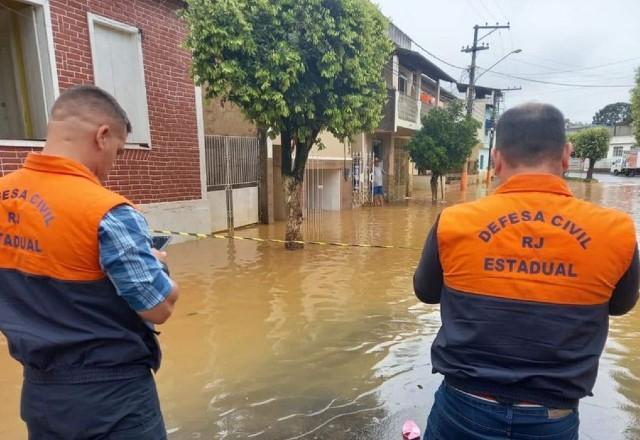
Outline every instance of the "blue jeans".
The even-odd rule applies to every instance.
[[[574,410],[568,415],[558,417],[551,411],[543,407],[526,407],[490,402],[469,396],[443,383],[435,394],[435,401],[428,419],[424,440],[489,440],[508,439],[531,440],[578,440],[579,419],[578,411]]]

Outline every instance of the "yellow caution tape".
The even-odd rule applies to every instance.
[[[414,250],[418,251],[422,249],[405,246],[379,245],[373,244],[349,243],[334,242],[312,241],[289,241],[278,239],[261,238],[221,234],[212,233],[210,234],[198,233],[182,232],[167,230],[153,230],[150,232],[157,234],[180,236],[198,238],[202,239],[207,238],[221,239],[238,240],[252,241],[264,243],[293,244],[327,246],[366,248],[393,249]]]

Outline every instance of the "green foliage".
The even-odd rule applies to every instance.
[[[583,130],[573,134],[569,138],[570,142],[574,145],[576,156],[583,159],[589,159],[592,163],[606,157],[609,149],[610,134],[607,128],[597,127]]]
[[[632,115],[634,123],[635,131],[636,142],[640,145],[640,68],[638,68],[636,75],[636,87],[632,90],[631,99],[632,111]]]
[[[238,105],[250,120],[260,126],[269,127],[273,135],[283,134],[283,143],[289,138],[297,148],[311,148],[321,131],[327,130],[342,140],[364,131],[371,131],[379,125],[387,95],[383,72],[393,47],[387,35],[388,23],[377,7],[367,0],[187,0],[187,7],[182,13],[189,30],[186,45],[193,53],[192,75],[197,84],[205,87],[207,97],[219,96]]]
[[[631,108],[631,104],[623,102],[619,102],[610,104],[601,109],[594,115],[593,122],[594,125],[601,125],[612,126],[627,125],[631,123],[632,119]]]
[[[449,172],[460,168],[465,162],[474,146],[479,143],[477,136],[477,130],[481,125],[478,121],[466,117],[462,101],[454,101],[445,109],[437,108],[433,109],[422,118],[423,127],[414,136],[408,144],[409,154],[419,171],[431,170],[434,175],[443,175]]]
[[[569,136],[569,140],[573,145],[575,150],[575,154],[578,158],[589,159],[589,169],[587,175],[587,180],[591,180],[593,175],[594,166],[597,161],[606,157],[609,149],[610,134],[608,130],[602,127],[596,127],[583,130]]]

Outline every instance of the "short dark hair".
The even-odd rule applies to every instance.
[[[70,88],[63,92],[55,102],[51,110],[52,119],[61,119],[69,115],[76,115],[88,111],[103,114],[114,120],[115,122],[123,124],[128,134],[131,133],[132,127],[129,119],[125,111],[112,95],[100,88],[93,85],[78,85]]]
[[[503,114],[496,127],[496,149],[502,153],[506,161],[512,165],[533,165],[541,161],[560,160],[566,143],[565,119],[561,111],[549,104],[539,103],[528,103],[510,109]]]

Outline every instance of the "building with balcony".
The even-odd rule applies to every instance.
[[[383,163],[385,196],[388,201],[402,200],[411,194],[412,186],[412,174],[407,145],[410,139],[421,127],[421,117],[432,108],[443,106],[457,97],[443,88],[442,82],[452,84],[457,82],[439,67],[414,49],[411,38],[395,26],[391,24],[389,34],[396,46],[393,54],[385,70],[385,75],[388,91],[388,99],[385,107],[383,120],[374,133],[364,133],[354,138],[352,144],[354,159],[353,178],[354,198],[363,202],[369,200],[372,191],[370,177],[375,157]]]

